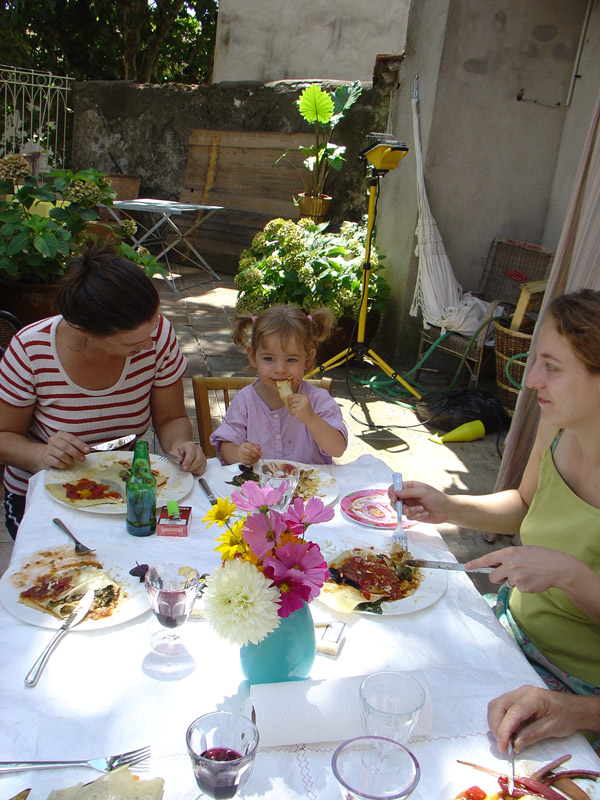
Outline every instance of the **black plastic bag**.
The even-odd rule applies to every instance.
[[[465,423],[476,420],[481,420],[487,433],[495,432],[504,427],[508,427],[509,418],[497,397],[487,391],[478,389],[454,389],[433,391],[416,402],[416,414],[421,422],[429,423],[436,428],[445,431],[450,431]]]

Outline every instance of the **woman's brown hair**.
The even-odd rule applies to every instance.
[[[600,374],[600,291],[588,289],[583,289],[575,292],[559,296],[552,301],[548,308],[548,313],[559,333],[567,338],[577,356],[586,366],[591,373]]]
[[[233,324],[233,342],[239,345],[249,345],[255,353],[263,338],[276,334],[285,346],[290,339],[295,338],[302,347],[308,359],[314,358],[317,343],[328,338],[333,325],[334,317],[332,310],[324,307],[316,309],[307,314],[298,306],[290,304],[282,304],[269,307],[255,316],[248,312],[241,312],[236,315]]]
[[[63,278],[57,299],[60,312],[68,323],[98,337],[108,336],[118,332],[132,330],[149,321],[154,317],[159,305],[159,295],[152,281],[138,265],[120,256],[113,247],[104,245],[100,247],[90,240],[80,256],[71,260]]]

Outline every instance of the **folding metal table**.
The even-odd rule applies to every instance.
[[[158,259],[164,258],[169,269],[170,279],[169,283],[173,291],[177,291],[168,253],[174,252],[194,266],[205,270],[214,281],[221,279],[196,248],[190,236],[217,211],[224,210],[222,206],[191,204],[174,201],[145,198],[131,200],[115,201],[112,206],[106,207],[117,222],[121,222],[121,212],[142,212],[154,215],[155,221],[147,228],[136,221],[144,229],[141,236],[135,235],[131,237],[134,247],[147,246],[152,241],[158,241],[162,249],[154,256]],[[196,213],[196,218],[191,227],[183,232],[173,218],[185,213]],[[174,234],[173,242],[167,243],[165,234],[169,228]],[[182,246],[188,250],[183,252]]]

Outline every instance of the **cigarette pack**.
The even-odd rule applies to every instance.
[[[342,647],[345,640],[343,635],[346,625],[344,622],[333,620],[330,623],[317,626],[317,652],[337,657]]]
[[[158,517],[156,530],[157,536],[187,537],[192,510],[191,506],[181,506],[176,509],[170,508],[167,506],[163,506]]]

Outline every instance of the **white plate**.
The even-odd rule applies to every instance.
[[[327,470],[326,468],[319,465],[309,465],[285,459],[269,459],[267,460],[281,461],[298,466],[305,469],[317,469],[322,487],[319,497],[325,505],[333,504],[338,496],[339,488],[335,479]],[[222,467],[219,473],[207,479],[210,486],[216,497],[226,497],[231,495],[232,491],[238,490],[239,488],[227,482],[240,472],[239,466],[236,464]]]
[[[172,500],[178,501],[185,497],[192,489],[194,477],[191,473],[182,472],[176,463],[161,460],[159,456],[150,455],[151,466],[159,471],[168,478],[167,484],[159,490],[157,497],[157,504],[162,505]],[[85,476],[91,465],[95,469],[107,467],[117,461],[132,458],[132,453],[121,451],[103,453],[99,452],[93,452],[87,455],[85,462],[79,462],[66,470],[51,469],[45,474],[44,484],[73,482]],[[126,502],[84,507],[74,506],[70,501],[58,499],[48,492],[48,496],[58,504],[80,511],[104,514],[122,514],[126,512]]]
[[[150,610],[145,584],[129,574],[129,570],[136,566],[135,553],[125,545],[108,543],[98,547],[95,553],[107,574],[126,590],[127,596],[120,604],[114,614],[107,618],[96,620],[86,620],[78,625],[72,630],[87,631],[103,629],[131,621]],[[17,570],[5,573],[0,580],[0,599],[7,610],[16,617],[29,624],[44,628],[58,629],[64,621],[19,602],[20,590],[12,582],[11,577]],[[25,556],[22,563],[27,563]]]
[[[447,574],[445,570],[435,569],[420,569],[423,577],[421,584],[415,593],[399,600],[393,601],[385,601],[381,603],[381,615],[368,611],[359,611],[351,612],[374,618],[381,616],[396,615],[411,613],[426,608],[434,603],[443,596],[447,588]],[[414,558],[440,558],[439,554],[433,554],[427,549],[414,544],[412,546],[409,539],[409,551]],[[335,560],[333,556],[329,561]]]

